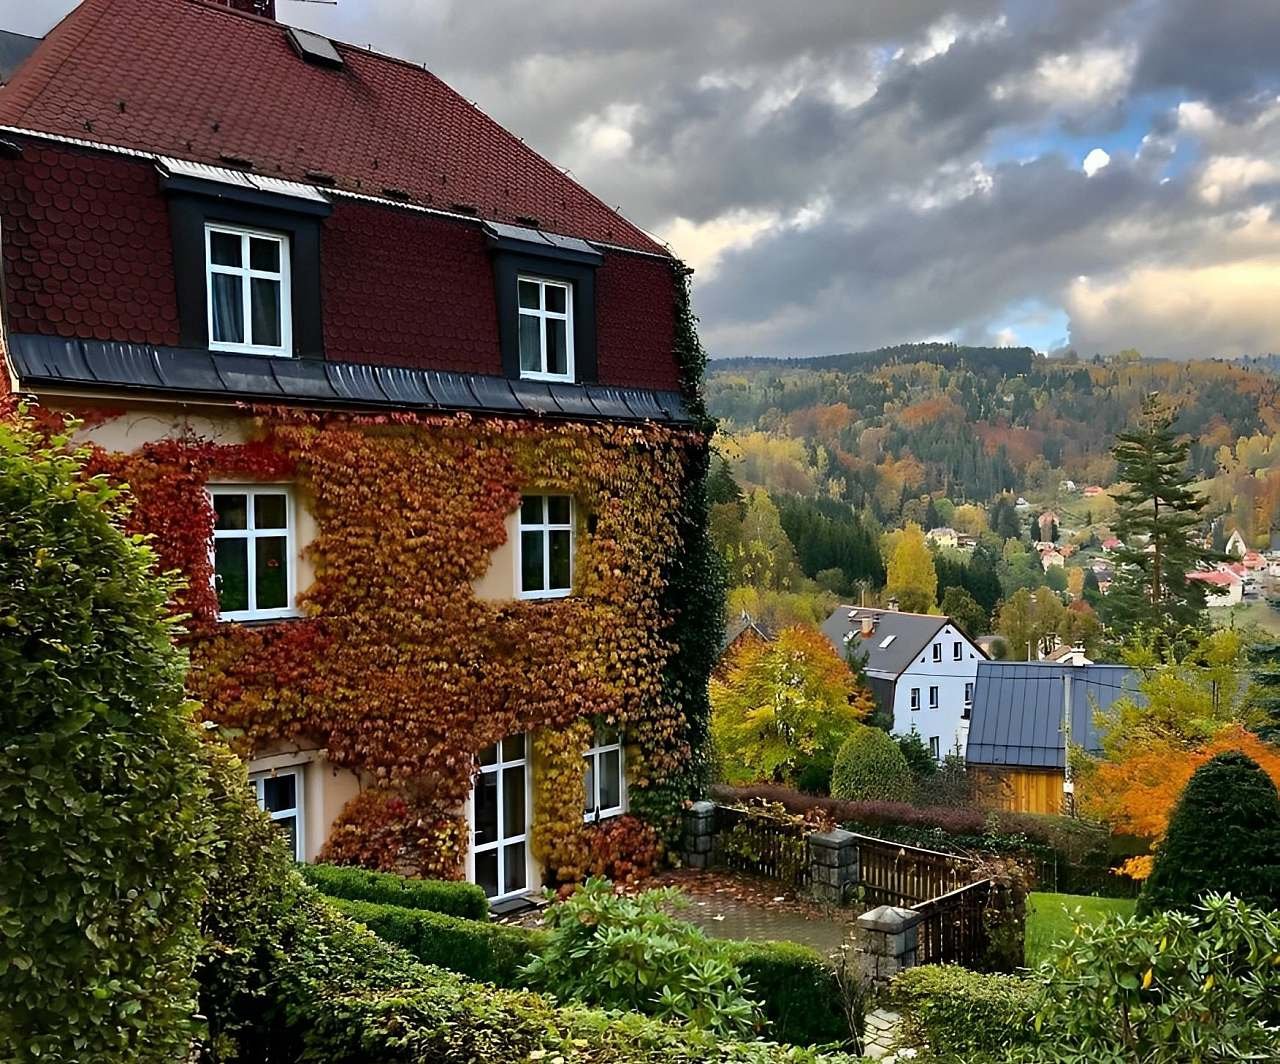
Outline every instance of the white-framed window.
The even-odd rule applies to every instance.
[[[526,599],[567,597],[572,591],[574,532],[574,510],[572,497],[563,495],[529,495],[522,497],[519,524],[519,554],[520,597]]]
[[[974,682],[966,682],[964,686],[964,698],[962,715],[962,719],[969,719],[973,703],[974,687]]]
[[[963,643],[960,641],[953,641],[953,661],[961,661],[963,657]]]
[[[205,227],[206,247],[206,277],[209,345],[211,350],[287,356],[292,353],[289,239],[283,234],[217,223],[207,223]]]
[[[518,325],[520,376],[524,379],[570,381],[574,379],[573,316],[573,287],[570,282],[522,275],[517,278],[518,298]]]
[[[584,781],[584,821],[595,821],[624,813],[626,799],[625,790],[624,757],[620,730],[616,727],[601,721],[596,724],[592,744],[584,755],[586,766]]]
[[[936,736],[931,736],[928,741],[929,753],[936,760],[940,760],[940,737]]]
[[[929,688],[929,709],[937,709],[939,706],[939,687],[935,685],[931,685]]]
[[[211,485],[207,488],[214,511],[212,558],[215,590],[218,596],[220,618],[226,620],[266,619],[293,615],[295,589],[292,500],[288,485],[235,486]]]
[[[920,710],[920,688],[910,688],[910,710]]]
[[[934,643],[932,646],[932,660],[935,662],[942,662],[942,647],[941,643]]]
[[[500,900],[527,893],[529,886],[528,830],[531,805],[528,737],[518,733],[486,748],[479,755],[479,766],[469,807],[469,816],[473,834],[470,861],[471,880],[481,886],[490,900]]]
[[[254,774],[249,779],[259,806],[284,833],[288,841],[290,851],[299,862],[305,859],[303,844],[303,768],[299,767]]]

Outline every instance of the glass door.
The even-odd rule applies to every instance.
[[[526,893],[528,889],[527,811],[528,807],[528,763],[527,736],[519,735],[506,738],[482,751],[471,803],[473,880],[484,889],[486,896],[495,900]]]

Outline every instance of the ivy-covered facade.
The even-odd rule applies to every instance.
[[[87,0],[42,43],[0,94],[0,200],[5,276],[5,405],[77,417],[94,466],[132,489],[131,530],[151,536],[162,567],[180,572],[192,698],[249,762],[255,793],[303,858],[476,880],[496,902],[597,870],[625,878],[653,859],[705,774],[706,684],[719,636],[722,584],[706,534],[705,479],[710,425],[699,394],[703,360],[681,263],[421,69],[337,43],[321,49],[272,20],[206,4],[113,0],[108,28],[87,34],[100,0]],[[62,110],[46,106],[72,75],[92,117],[73,132]],[[264,118],[252,97],[264,68],[275,77],[274,114]],[[319,101],[335,110],[321,126],[307,121]],[[461,129],[461,144],[422,130]],[[190,100],[218,100],[214,120]]]

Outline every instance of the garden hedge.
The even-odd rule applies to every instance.
[[[320,864],[299,866],[305,880],[329,897],[391,905],[478,920],[488,919],[489,903],[480,886],[468,882],[414,879],[360,868]]]
[[[366,926],[381,939],[402,947],[420,961],[452,970],[478,980],[505,987],[520,986],[519,970],[535,956],[544,936],[539,931],[490,923],[489,919],[478,920],[372,902],[330,898],[333,907],[353,920]]]
[[[902,1034],[905,1045],[927,1045],[937,1057],[953,1055],[964,1061],[1007,1061],[1011,1050],[1026,1044],[1034,1037],[1033,1002],[1037,987],[1030,981],[1016,976],[978,973],[958,966],[928,965],[905,970],[890,984],[889,999],[903,1016]]]
[[[831,778],[831,794],[837,798],[857,800],[908,800],[914,792],[914,779],[906,759],[897,743],[880,729],[865,725],[855,725],[836,755]]]
[[[739,969],[749,982],[751,992],[759,1001],[770,1024],[769,1036],[781,1042],[804,1046],[842,1042],[849,1037],[848,1024],[841,1005],[841,992],[833,971],[818,952],[806,946],[788,942],[731,942],[729,951]]]

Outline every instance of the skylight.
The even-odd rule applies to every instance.
[[[301,57],[306,61],[313,64],[338,69],[343,68],[343,59],[329,38],[294,27],[288,27],[287,32],[291,44]]]
[[[890,634],[880,642],[879,647],[881,649],[886,649],[892,644],[897,637],[896,634]]]

